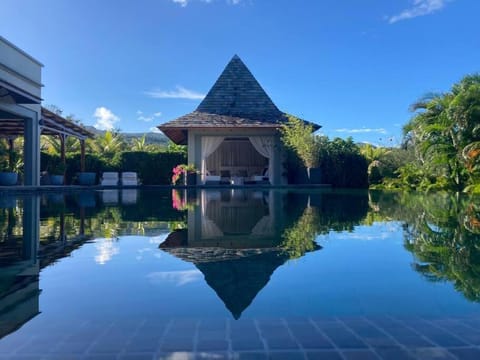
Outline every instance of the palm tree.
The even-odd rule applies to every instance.
[[[113,156],[114,154],[123,150],[125,146],[124,140],[118,132],[107,131],[102,135],[98,135],[93,139],[87,139],[87,145],[90,150],[96,153],[102,153],[108,156]]]
[[[146,136],[145,134],[140,138],[136,138],[132,139],[132,148],[131,146],[132,151],[145,151],[143,152],[150,151],[152,148],[152,146],[146,142]]]

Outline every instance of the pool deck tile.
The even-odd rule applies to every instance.
[[[235,351],[257,350],[263,350],[264,348],[264,344],[260,339],[248,340],[236,339],[232,339],[231,342],[232,349]]]
[[[392,347],[390,348],[381,348],[375,349],[375,352],[379,355],[381,359],[390,360],[406,360],[415,359],[415,357],[400,347]]]
[[[465,360],[476,360],[480,359],[480,349],[478,348],[457,348],[453,349],[449,349],[450,352],[455,355],[458,359]]]
[[[334,350],[330,350],[328,351],[307,351],[305,354],[307,359],[310,360],[343,360],[341,354],[338,352]]]
[[[157,359],[157,357],[152,353],[139,353],[137,354],[130,354],[120,355],[118,358],[118,360],[150,360]]]
[[[268,355],[268,359],[273,360],[303,360],[305,359],[305,355],[301,352],[293,351],[288,351],[284,352],[270,352]]]
[[[348,351],[343,351],[342,354],[344,359],[349,360],[376,360],[380,359],[379,355],[375,354],[373,351],[369,350],[350,350]]]
[[[65,330],[63,334],[43,332],[32,337],[29,331],[24,338],[8,336],[0,341],[0,360],[7,359],[19,360],[24,359],[113,359],[117,360],[148,359],[232,359],[310,359],[375,360],[382,359],[459,360],[480,359],[480,328],[474,328],[477,318],[460,317],[438,318],[405,318],[386,317],[359,317],[319,319],[302,318],[292,319],[249,319],[237,321],[229,319],[221,319],[210,322],[196,319],[186,319],[167,321],[156,326],[145,321],[133,322],[127,327],[111,323],[89,324]],[[93,333],[88,333],[89,325],[93,325]]]

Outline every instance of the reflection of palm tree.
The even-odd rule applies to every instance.
[[[431,281],[450,281],[468,299],[480,302],[480,247],[478,243],[478,236],[480,217],[473,199],[461,198],[454,195],[444,194],[429,195],[409,194],[402,194],[396,206],[397,210],[394,216],[400,220],[404,221],[405,248],[417,256],[413,268]],[[387,211],[392,215],[391,206],[383,208],[381,201],[379,205],[381,211]]]

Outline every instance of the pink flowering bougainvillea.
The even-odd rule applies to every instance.
[[[182,174],[183,174],[185,177],[186,173],[196,172],[195,166],[192,164],[179,164],[172,169],[172,185],[176,185]]]

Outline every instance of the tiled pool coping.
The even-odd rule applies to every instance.
[[[72,332],[65,331],[67,324],[50,324],[50,328],[34,331],[28,338],[12,335],[0,340],[0,359],[116,359],[120,360],[135,359],[335,359],[354,360],[387,359],[480,359],[480,315],[473,316],[434,318],[406,317],[360,317],[249,319],[235,321],[230,319],[172,319],[159,322],[150,320],[111,322],[86,321],[72,327]]]

